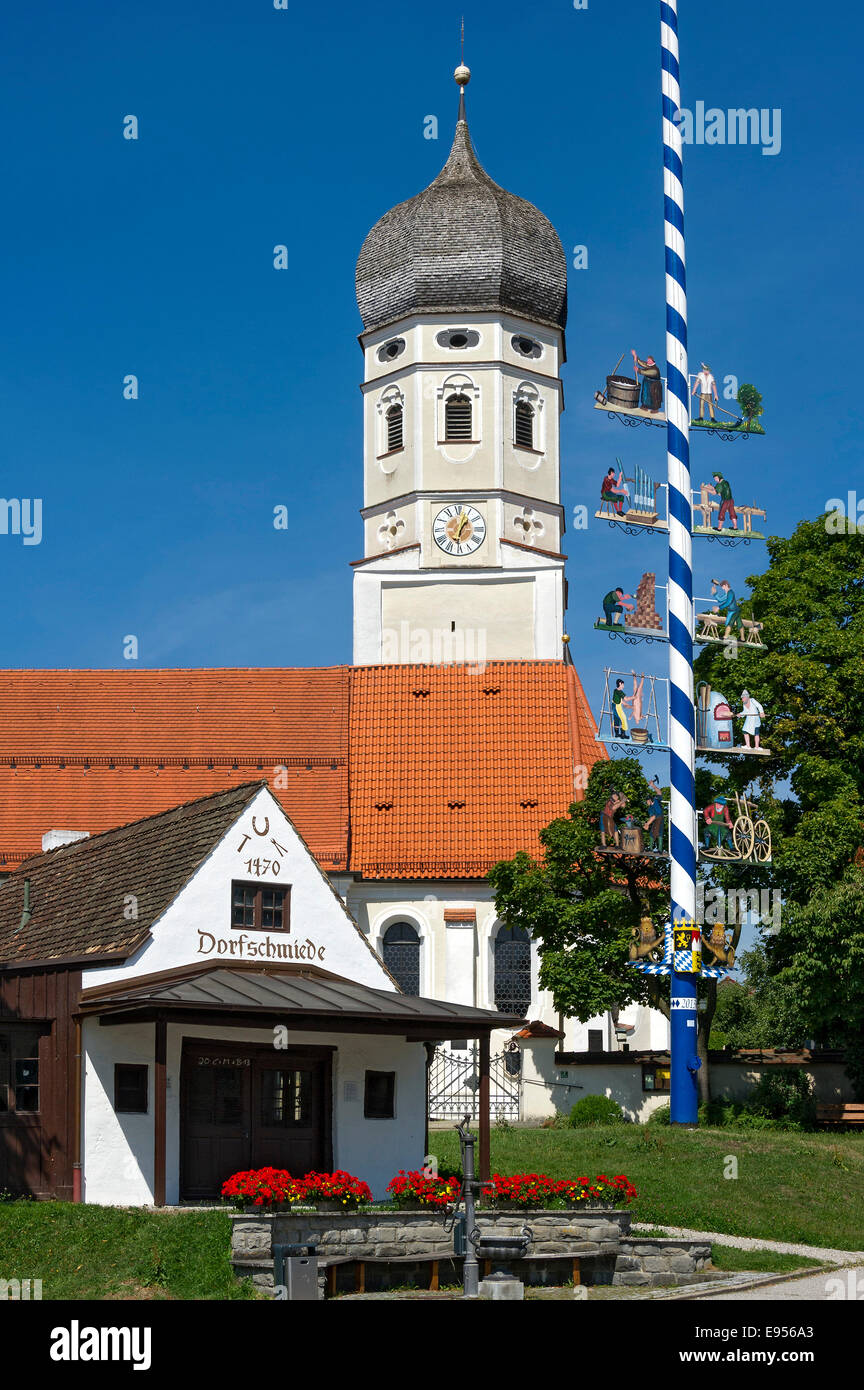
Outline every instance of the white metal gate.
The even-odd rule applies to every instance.
[[[479,1071],[479,1051],[477,1043],[473,1041],[463,1052],[453,1052],[440,1047],[435,1049],[429,1072],[429,1121],[458,1120],[468,1113],[475,1121],[478,1117]],[[518,1047],[490,1058],[490,1115],[493,1122],[502,1119],[517,1121],[521,1118],[521,1052]]]

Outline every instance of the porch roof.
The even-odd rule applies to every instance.
[[[229,967],[211,963],[82,989],[79,1010],[84,1015],[98,1015],[103,1025],[160,1018],[170,1021],[237,1023],[262,1027],[281,1023],[298,1030],[400,1034],[415,1040],[439,1040],[477,1036],[498,1029],[510,1029],[525,1022],[516,1015],[374,988],[311,967],[252,966],[236,963]]]

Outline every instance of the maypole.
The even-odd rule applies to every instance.
[[[701,933],[695,923],[696,903],[695,721],[693,690],[692,508],[689,451],[689,406],[682,141],[679,123],[680,85],[677,0],[661,0],[662,108],[664,163],[664,219],[666,279],[667,443],[669,542],[669,603],[670,886],[673,951],[670,981],[671,1031],[671,1123],[696,1124],[698,1115],[697,982],[701,964]]]

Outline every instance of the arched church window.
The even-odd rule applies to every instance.
[[[387,446],[388,453],[403,449],[403,406],[397,403],[390,406],[386,412]]]
[[[534,449],[534,409],[527,401],[518,400],[515,407],[515,443],[518,448]]]
[[[497,932],[494,944],[494,999],[496,1008],[503,1012],[524,1016],[530,1007],[531,995],[531,964],[530,939],[526,930],[520,927],[502,925]]]
[[[451,395],[447,400],[445,406],[445,441],[472,441],[472,404],[468,396],[462,393]]]
[[[384,933],[382,954],[384,963],[405,994],[417,996],[420,992],[420,939],[417,930],[409,923],[393,923]]]

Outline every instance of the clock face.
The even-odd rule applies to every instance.
[[[486,535],[486,523],[480,512],[475,508],[466,504],[450,504],[437,513],[433,522],[433,535],[436,543],[447,555],[460,556],[469,555],[476,551],[483,542]]]

